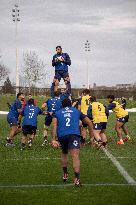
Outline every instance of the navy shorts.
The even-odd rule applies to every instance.
[[[53,115],[47,114],[45,118],[45,126],[50,126],[52,122],[52,116]]]
[[[80,140],[80,136],[76,135],[66,135],[66,136],[59,138],[58,139],[60,143],[61,147],[63,153],[66,154],[68,153],[68,150],[75,149],[80,149],[80,144],[81,144]]]
[[[107,123],[108,122],[102,122],[98,123],[93,123],[93,129],[96,130],[102,130],[106,129]]]
[[[25,136],[29,134],[31,135],[34,134],[35,136],[37,127],[35,126],[28,125],[24,125],[22,128],[23,135],[25,135]]]
[[[13,126],[17,126],[18,124],[18,119],[14,117],[7,117],[7,120],[11,128]]]
[[[69,77],[69,75],[67,71],[55,71],[55,74],[54,79],[58,79],[60,82],[61,78],[65,79],[63,78]]]
[[[128,123],[129,115],[126,115],[126,116],[122,118],[118,118],[117,120],[118,122],[122,122],[124,125],[127,121]]]

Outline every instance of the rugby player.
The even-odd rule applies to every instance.
[[[72,65],[71,64],[71,60],[68,54],[67,53],[63,53],[62,51],[62,47],[61,46],[57,46],[56,49],[56,53],[53,57],[52,64],[53,67],[55,67],[55,74],[52,86],[51,87],[51,91],[53,88],[55,92],[56,91],[58,90],[59,83],[62,77],[66,85],[66,89],[69,90],[69,91],[71,95],[71,86],[70,79],[68,71],[68,66]]]
[[[88,117],[93,120],[93,133],[95,144],[96,144],[98,148],[102,146],[104,146],[105,147],[107,143],[107,138],[105,133],[107,122],[107,120],[109,115],[109,111],[103,104],[96,101],[96,96],[95,98],[94,96],[90,98],[90,103],[87,114],[88,114]]]
[[[52,115],[57,111],[60,109],[61,109],[62,103],[60,102],[62,102],[60,98],[60,93],[59,91],[55,91],[54,93],[54,97],[47,100],[47,102],[45,102],[42,106],[42,107],[44,110],[47,106],[47,113],[45,118],[44,131],[44,140],[42,144],[43,147],[45,145],[48,144],[48,131],[50,126],[52,122]]]
[[[60,93],[61,91],[60,97],[61,101],[62,101],[67,98],[69,98],[71,101],[71,96],[69,91],[67,89],[61,88],[61,89]]]
[[[126,121],[127,123],[129,118],[128,111],[124,110],[122,106],[123,105],[120,105],[116,100],[115,102],[115,98],[114,95],[108,95],[107,98],[110,104],[108,105],[108,109],[113,111],[115,114],[117,119],[115,127],[115,129],[117,133],[117,135],[119,139],[119,141],[117,141],[117,144],[124,144],[124,142],[130,140],[129,133],[128,134],[128,129],[125,125]],[[127,136],[123,139],[122,133],[122,129],[125,134]]]
[[[22,101],[24,98],[24,97],[23,93],[19,93],[18,92],[17,97],[14,102],[10,105],[9,110],[9,112],[7,116],[7,122],[9,123],[10,127],[10,131],[9,135],[6,139],[6,145],[4,146],[16,146],[13,143],[14,136],[20,132],[21,132],[21,128],[18,124],[18,118],[19,114],[22,110]]]
[[[32,145],[32,141],[36,133],[37,127],[37,116],[43,113],[43,111],[38,107],[34,105],[34,98],[33,100],[32,98],[28,100],[27,104],[22,111],[19,116],[19,120],[21,123],[21,118],[24,117],[23,120],[22,125],[22,129],[23,135],[21,139],[21,149],[22,151],[25,147],[27,142],[28,143],[30,148]]]
[[[90,94],[90,90],[88,89],[84,89],[86,90],[83,90],[81,97],[81,99],[78,104],[78,108],[83,114],[87,115],[87,111],[90,104],[90,99],[91,95]],[[84,144],[85,142],[85,141],[87,133],[87,123],[86,125],[83,121],[81,129],[81,135],[83,139]],[[93,136],[93,124],[90,130],[89,128],[90,136],[92,136],[91,139]]]
[[[62,106],[63,108],[56,112],[54,116],[53,115],[52,142],[52,146],[55,147],[59,147],[60,144],[61,146],[62,151],[61,158],[61,162],[63,170],[63,181],[66,182],[68,178],[68,172],[67,168],[68,164],[68,152],[69,152],[72,158],[73,162],[73,167],[75,176],[74,183],[77,187],[81,185],[80,178],[80,156],[79,158],[80,150],[80,128],[79,126],[80,120],[87,124],[90,128],[92,126],[91,122],[88,117],[75,108],[71,106],[71,101],[70,99],[66,99],[62,101]],[[58,140],[57,142],[56,137],[57,135]]]

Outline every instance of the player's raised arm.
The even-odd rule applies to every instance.
[[[68,65],[70,66],[71,64],[71,60],[68,54],[66,52],[65,55],[64,62]]]

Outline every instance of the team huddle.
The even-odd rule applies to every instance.
[[[71,61],[69,55],[65,53],[62,53],[62,49],[59,45],[56,48],[57,53],[53,58],[52,65],[55,66],[55,76],[51,88],[51,97],[47,101],[42,104],[41,108],[38,107],[36,102],[30,94],[27,101],[25,99],[23,93],[18,93],[15,101],[11,104],[9,108],[9,112],[7,116],[7,120],[11,128],[9,135],[6,139],[6,146],[14,147],[14,138],[18,133],[22,132],[21,143],[20,147],[21,151],[25,150],[27,146],[31,147],[36,134],[38,119],[38,115],[45,115],[45,122],[43,132],[43,141],[41,144],[43,147],[49,143],[55,148],[61,148],[61,164],[63,171],[63,180],[65,183],[68,179],[68,154],[72,156],[74,175],[74,186],[81,186],[80,175],[80,158],[79,156],[81,147],[86,145],[86,140],[89,134],[89,137],[91,146],[95,146],[97,149],[106,148],[108,140],[105,132],[108,120],[109,112],[111,109],[115,114],[117,118],[115,128],[118,138],[117,144],[121,145],[130,139],[126,122],[128,122],[129,117],[128,112],[124,109],[122,105],[115,101],[115,97],[112,95],[106,96],[109,102],[109,106],[105,106],[101,103],[97,101],[95,96],[91,96],[90,90],[86,89],[82,91],[81,97],[78,99],[73,99],[71,93],[71,87],[70,80],[68,72],[68,65],[71,65]],[[63,78],[66,85],[66,89],[59,89],[59,81]],[[123,138],[122,131],[124,132],[126,138]],[[50,129],[52,131],[49,133]],[[51,139],[48,137],[51,136]]]

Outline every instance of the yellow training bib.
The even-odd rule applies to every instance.
[[[122,108],[122,104],[121,106],[118,102],[114,101],[112,103],[116,104],[116,107],[111,110],[116,114],[117,119],[118,118],[122,118],[126,116],[127,114],[128,116],[128,112]]]
[[[98,102],[93,102],[92,105],[92,113],[93,121],[94,123],[107,122],[107,117],[105,112],[105,108],[104,105]]]
[[[84,96],[83,96],[81,100],[81,112],[86,115],[87,115],[87,111],[90,104],[90,96],[88,95]]]

